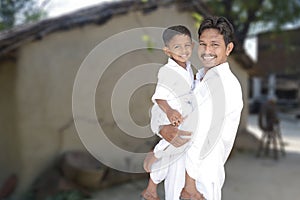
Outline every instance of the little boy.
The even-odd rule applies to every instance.
[[[189,95],[194,86],[194,76],[189,59],[192,54],[193,44],[190,31],[185,27],[181,25],[178,25],[167,28],[163,33],[163,39],[165,46],[163,49],[165,54],[169,56],[168,63],[161,67],[158,73],[158,81],[154,95],[152,96],[152,100],[154,103],[152,110],[151,124],[162,125],[171,124],[175,126],[180,126],[186,116],[192,111],[192,107]],[[157,184],[164,180],[168,171],[168,166],[171,162],[170,155],[178,154],[182,153],[182,149],[176,153],[177,148],[173,147],[170,143],[163,139],[155,146],[153,151],[148,154],[144,162],[144,167],[147,172],[151,172],[149,182],[147,187],[141,194],[143,200],[159,200],[157,192]],[[195,181],[188,176],[187,175],[185,187],[195,187]],[[191,195],[195,199],[201,199],[201,195],[199,192]],[[158,134],[159,130],[152,130]],[[160,126],[151,126],[155,128]]]

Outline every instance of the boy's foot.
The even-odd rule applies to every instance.
[[[180,195],[180,200],[205,200],[204,196],[199,192],[197,191],[192,192],[188,191],[184,188],[183,188]]]
[[[146,158],[145,158],[143,166],[146,172],[149,172],[147,173],[151,172],[151,167],[152,165],[157,159],[155,156],[153,151],[152,151],[148,153],[147,152]]]
[[[157,194],[149,192],[150,191],[144,190],[141,194],[141,200],[160,200]]]

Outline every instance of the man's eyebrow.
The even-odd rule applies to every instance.
[[[212,40],[212,41],[207,42],[209,43],[220,43],[220,41],[216,40]],[[205,42],[203,40],[199,40],[199,42]]]

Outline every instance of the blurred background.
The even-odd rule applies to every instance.
[[[116,1],[90,0],[86,1],[72,0],[65,1],[51,0],[0,0],[0,149],[0,199],[138,199],[141,192],[146,185],[148,175],[137,170],[138,173],[127,173],[135,167],[141,168],[141,162],[130,157],[123,157],[106,148],[106,140],[91,138],[95,143],[93,147],[99,154],[92,156],[90,150],[76,128],[76,122],[80,124],[87,135],[92,131],[91,126],[100,126],[106,138],[117,147],[129,152],[140,153],[148,152],[155,144],[158,138],[152,134],[149,128],[149,111],[152,106],[151,97],[154,91],[158,67],[166,62],[166,57],[162,51],[161,37],[151,33],[147,27],[165,28],[175,24],[183,24],[191,30],[194,41],[197,43],[197,31],[203,17],[210,15],[223,15],[233,23],[235,30],[235,49],[229,60],[231,68],[241,83],[244,103],[241,121],[233,151],[226,165],[227,175],[223,191],[223,200],[246,199],[296,199],[300,194],[297,187],[300,183],[300,111],[299,107],[300,99],[299,83],[300,69],[298,65],[300,58],[300,0],[258,0],[247,1],[237,0],[123,0]],[[72,104],[75,81],[83,63],[90,69],[98,69],[103,70],[94,89],[95,110],[97,117],[92,119],[89,115],[74,115]],[[137,86],[128,99],[124,99],[128,91],[119,94],[120,98],[114,99],[116,85],[137,66],[142,66],[152,70],[126,80],[123,85],[134,85],[134,80],[152,80]],[[271,99],[274,104],[271,111],[278,117],[276,135],[269,134],[260,126],[259,121],[262,111]],[[82,78],[83,89],[78,92],[79,107],[84,113],[87,109],[85,102],[89,85],[98,72],[94,70],[89,77]],[[114,44],[112,36],[140,27],[141,33],[133,40],[126,39],[126,33],[122,41]],[[127,127],[134,126],[143,127],[141,135],[149,137],[138,137],[139,131],[133,135],[123,130],[121,124]],[[191,59],[195,71],[201,67],[196,52]],[[111,167],[99,161],[104,154],[111,157]],[[270,140],[270,148],[260,148],[263,136]],[[110,46],[103,52],[94,48],[106,41]],[[131,50],[121,55],[119,49],[131,46]],[[118,108],[117,119],[112,110],[112,101]],[[119,171],[112,166],[124,166],[129,170]],[[160,198],[164,199],[163,184],[159,190]],[[103,60],[113,57],[107,65]],[[135,46],[145,46],[141,50]]]

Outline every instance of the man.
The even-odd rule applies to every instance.
[[[217,200],[221,199],[221,191],[225,178],[224,165],[232,148],[240,120],[240,116],[243,105],[241,88],[239,82],[230,70],[227,58],[233,50],[233,28],[229,21],[223,17],[207,17],[202,23],[198,31],[199,41],[198,56],[204,67],[199,72],[205,76],[198,76],[201,81],[195,88],[195,95],[197,102],[197,110],[195,116],[196,127],[193,138],[191,142],[191,146],[186,153],[170,165],[168,174],[165,180],[165,192],[166,200],[177,200],[182,195],[190,195],[191,200],[195,191],[192,188],[190,191],[182,190],[185,184],[185,169],[188,175],[196,182],[196,189],[203,194],[204,198],[210,200]],[[187,142],[186,139],[181,137],[181,133],[186,135],[186,132],[180,131],[175,126],[169,125],[165,125],[160,128],[159,134],[166,140],[177,147],[181,146]]]
[[[284,145],[280,131],[280,122],[277,113],[278,113],[278,109],[276,103],[276,98],[272,96],[268,96],[268,97],[267,101],[262,104],[260,110],[258,117],[258,122],[259,126],[263,133],[261,138],[260,143],[257,154],[257,157],[261,157],[260,156],[264,148],[264,150],[266,156],[269,152],[270,148],[270,144],[272,141],[273,145],[274,159],[277,160],[278,158],[277,140],[278,140],[280,147],[281,152],[284,157],[285,154]]]

